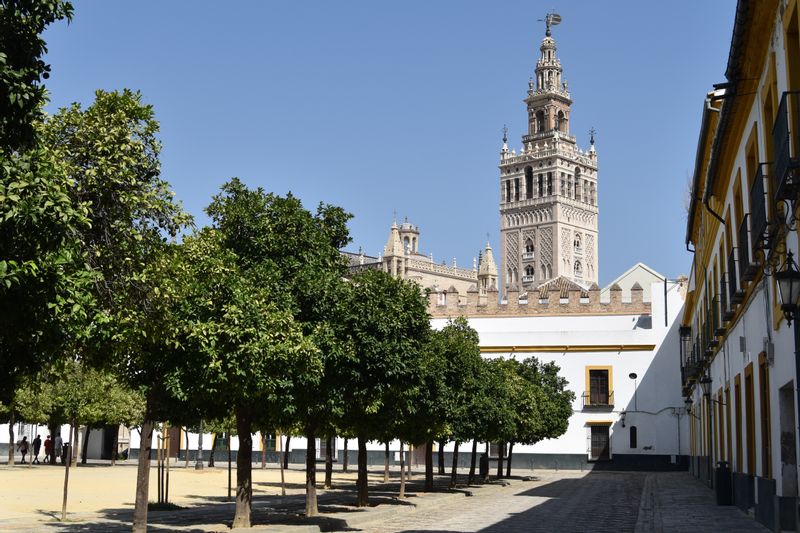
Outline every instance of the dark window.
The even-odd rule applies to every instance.
[[[509,180],[507,180],[505,184],[506,185],[505,190],[505,201],[510,203],[511,199],[511,185]]]
[[[531,199],[533,196],[533,169],[529,166],[525,168],[525,195],[526,199]]]
[[[519,178],[515,178],[514,181],[514,193],[515,191],[514,197],[515,201],[519,201],[520,197],[520,183]]]
[[[553,194],[553,184],[552,173],[548,171],[547,176],[547,192],[548,196]]]
[[[544,186],[543,175],[539,173],[538,178],[538,197],[542,197],[544,194]]]
[[[590,405],[609,405],[609,392],[608,387],[609,383],[608,374],[608,370],[589,370],[590,386]]]
[[[635,426],[631,426],[629,430],[630,448],[637,448],[637,427]]]

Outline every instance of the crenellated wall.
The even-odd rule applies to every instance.
[[[643,289],[637,286],[631,289],[631,302],[622,302],[622,289],[617,286],[610,288],[610,302],[600,302],[600,289],[596,287],[583,291],[576,289],[564,291],[554,286],[546,292],[534,291],[520,299],[518,290],[508,289],[507,302],[499,302],[497,289],[490,289],[486,295],[481,295],[476,291],[468,291],[465,298],[463,294],[444,291],[431,291],[428,296],[429,300],[429,312],[433,318],[460,316],[543,316],[619,314],[632,315],[651,315],[651,302],[643,302]]]

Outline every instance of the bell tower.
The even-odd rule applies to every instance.
[[[522,293],[556,277],[563,276],[587,287],[598,281],[597,157],[592,129],[589,149],[584,151],[578,147],[576,138],[570,134],[570,118],[572,101],[550,27],[561,23],[560,15],[552,13],[546,16],[546,32],[539,49],[540,55],[524,101],[527,107],[527,134],[523,135],[519,153],[514,149],[509,151],[507,135],[505,128],[500,156],[500,191],[501,269],[504,288],[515,287]]]

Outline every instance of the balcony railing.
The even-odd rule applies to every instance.
[[[745,281],[752,281],[758,271],[758,265],[753,254],[753,248],[750,230],[750,214],[746,214],[739,228],[738,236],[739,264],[739,274],[742,287]]]
[[[750,215],[750,235],[752,247],[752,257],[758,257],[757,252],[765,248],[769,230],[768,224],[767,197],[765,187],[765,181],[768,170],[768,163],[760,163],[758,167],[750,193],[751,212]]]
[[[800,142],[800,91],[783,92],[772,132],[773,147],[775,151],[775,161],[773,181],[773,193],[776,200],[790,199],[797,193],[798,177],[798,168],[800,168],[800,155],[798,149]],[[794,126],[794,131],[790,130]]]
[[[525,283],[530,283],[534,281],[534,276],[532,275],[526,275],[522,276],[522,282]]]
[[[720,308],[722,321],[727,322],[733,319],[734,315],[734,311],[732,307],[729,303],[728,281],[728,277],[727,273],[723,273],[720,282]]]
[[[604,391],[596,392],[584,391],[582,395],[582,408],[587,409],[596,408],[600,409],[605,408],[610,408],[614,406],[614,391]]]
[[[734,247],[731,251],[728,258],[728,279],[729,301],[732,306],[737,305],[743,301],[744,295],[744,290],[741,283],[741,276],[739,273],[738,249]]]
[[[521,256],[522,260],[525,261],[529,261],[534,259],[534,252],[523,252]]]

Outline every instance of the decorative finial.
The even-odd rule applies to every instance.
[[[502,129],[503,135],[503,143],[506,144],[508,139],[507,138],[508,129],[505,123]]]
[[[395,208],[393,211],[393,224],[396,225],[397,217],[397,213]]]
[[[595,139],[594,137],[597,132],[596,131],[593,127],[592,127],[589,132],[590,134],[590,144],[593,145],[595,144]]]

